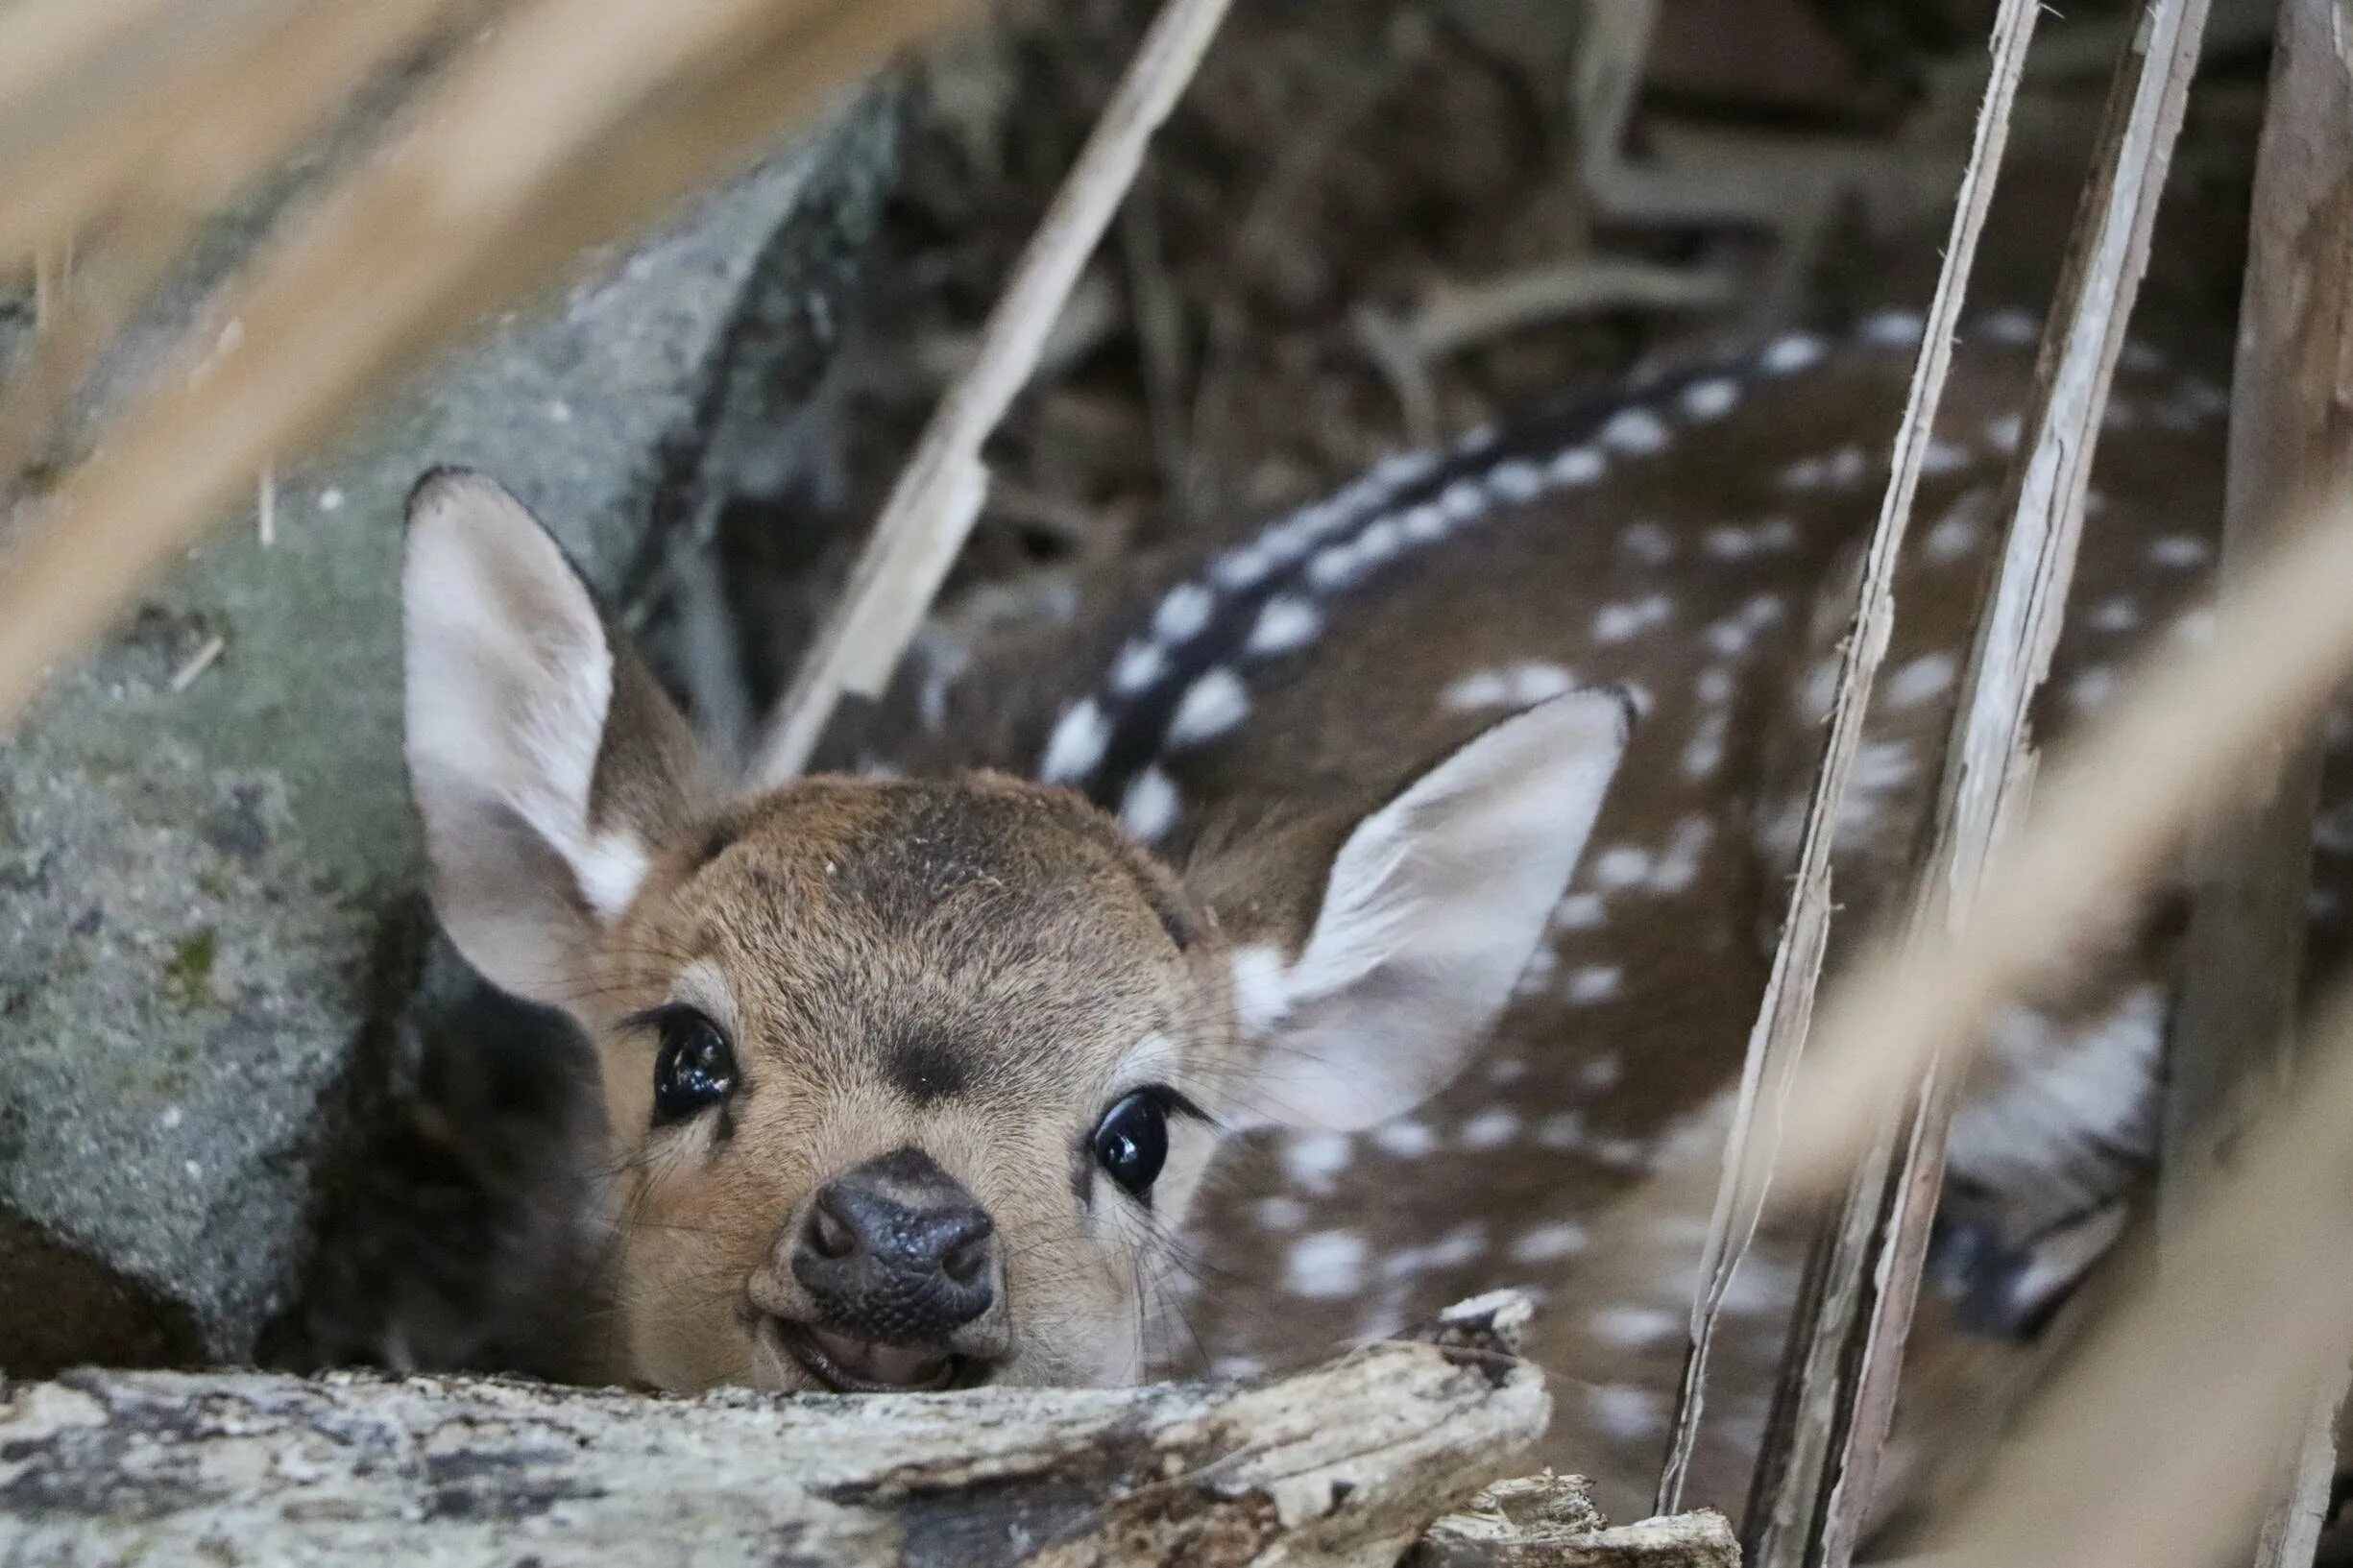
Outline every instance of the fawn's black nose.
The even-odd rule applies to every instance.
[[[995,1299],[996,1254],[993,1220],[972,1195],[920,1150],[905,1147],[868,1161],[837,1176],[815,1194],[790,1258],[791,1272],[813,1300],[823,1327],[885,1344],[934,1344],[985,1312]]]

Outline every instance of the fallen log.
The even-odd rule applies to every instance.
[[[1372,1343],[1295,1374],[1252,1384],[1164,1385],[1119,1390],[995,1388],[929,1396],[787,1397],[729,1389],[691,1399],[491,1379],[78,1371],[52,1382],[0,1382],[0,1564],[93,1565],[131,1561],[353,1565],[850,1563],[1088,1565],[1396,1562],[1434,1519],[1510,1469],[1550,1415],[1542,1372],[1516,1356],[1526,1301],[1501,1292],[1454,1308],[1417,1340]],[[1685,1558],[1639,1555],[1566,1560],[1666,1565]]]

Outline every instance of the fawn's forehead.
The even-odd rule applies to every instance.
[[[967,1083],[981,1069],[1049,1052],[1114,1049],[1181,1007],[1200,921],[1175,879],[1076,794],[1007,779],[983,777],[944,784],[809,779],[716,814],[673,855],[667,886],[644,904],[643,926],[621,942],[716,971],[758,1043],[787,1049],[855,1049],[912,1086]]]

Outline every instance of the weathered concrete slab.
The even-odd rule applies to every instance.
[[[895,149],[895,108],[877,95],[801,146],[772,158],[543,308],[505,321],[332,457],[279,483],[275,544],[263,547],[252,516],[236,519],[144,602],[96,655],[59,678],[0,756],[0,1365],[23,1375],[84,1360],[132,1363],[245,1357],[301,1265],[317,1174],[385,1056],[386,1025],[415,974],[415,847],[400,769],[397,591],[400,501],[424,466],[451,461],[493,470],[546,517],[588,568],[610,584],[643,552],[657,494],[707,441],[725,385],[760,359],[822,354],[845,302],[812,292],[844,287],[879,208]],[[174,677],[217,638],[218,658],[180,690]],[[737,322],[765,323],[761,343],[736,343]]]

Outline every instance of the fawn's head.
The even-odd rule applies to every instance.
[[[1179,877],[1077,795],[993,774],[926,784],[818,777],[735,798],[712,777],[688,730],[546,532],[493,482],[440,470],[413,495],[404,585],[407,755],[443,922],[467,957],[500,986],[570,1011],[596,1042],[613,1152],[619,1346],[634,1375],[667,1387],[929,1387],[962,1382],[1107,1383],[1140,1375],[1149,1312],[1184,1264],[1174,1240],[1221,1131],[1259,1123],[1358,1128],[1401,1111],[1446,1083],[1499,1013],[1575,863],[1624,746],[1627,711],[1614,694],[1572,693],[1514,715],[1350,809],[1247,839]]]

